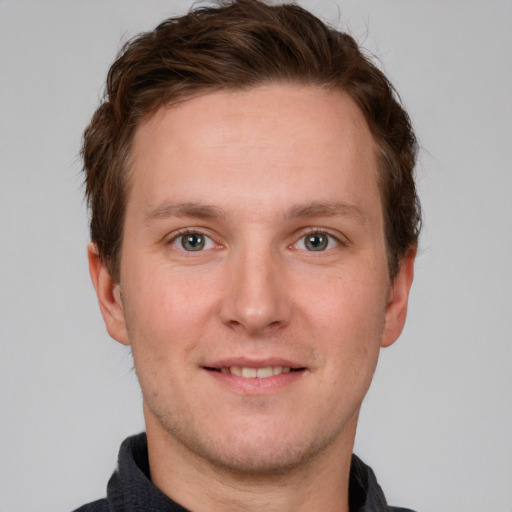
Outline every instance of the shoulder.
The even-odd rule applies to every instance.
[[[399,507],[391,507],[391,506],[387,508],[387,511],[390,512],[416,512],[411,509]]]
[[[101,499],[82,506],[72,512],[109,512],[110,508],[106,499]]]

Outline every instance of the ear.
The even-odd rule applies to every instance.
[[[108,332],[111,337],[119,342],[127,345],[129,344],[119,284],[115,282],[99,254],[96,244],[91,242],[88,246],[88,255],[90,275],[95,289],[100,309]]]
[[[408,251],[405,256],[401,259],[398,273],[391,284],[385,315],[385,325],[381,345],[383,347],[387,347],[394,343],[400,335],[405,324],[409,294],[414,275],[414,262],[418,246],[414,245]]]

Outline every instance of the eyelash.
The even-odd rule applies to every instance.
[[[193,250],[187,251],[183,246],[184,237],[192,235],[197,235],[208,241],[213,245],[217,245],[212,238],[200,230],[196,229],[186,228],[173,235],[171,239],[169,239],[168,244],[172,246],[177,246],[181,238],[182,240],[180,249],[186,252],[201,252],[212,249],[214,247],[202,248],[196,251]]]
[[[326,252],[338,246],[342,245],[346,245],[344,241],[340,239],[340,237],[334,235],[325,229],[313,228],[301,233],[300,238],[289,247],[297,248],[297,245],[308,237],[311,237],[316,235],[321,236],[328,236],[328,247],[322,250],[314,251],[315,250],[299,249],[301,250],[305,250],[308,252]],[[332,246],[332,242],[334,242],[335,246]]]
[[[316,235],[328,237],[326,248],[316,251],[305,248],[300,250],[304,250],[308,252],[326,252],[340,245],[346,245],[346,242],[333,234],[323,229],[316,228],[312,228],[302,233],[295,243],[289,245],[289,248],[298,249],[297,245],[308,237],[311,237]],[[183,238],[192,235],[197,235],[207,240],[205,244],[222,247],[218,244],[209,236],[199,229],[185,228],[172,236],[168,241],[168,245],[174,246],[178,247],[179,240],[182,239],[179,249],[189,253],[198,252],[202,252],[206,250],[210,250],[215,247],[200,248],[196,251],[192,250],[186,250],[183,244]],[[335,245],[332,245],[333,241]]]

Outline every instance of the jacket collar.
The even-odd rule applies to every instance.
[[[141,512],[150,510],[154,512],[190,512],[166,496],[151,482],[149,468],[146,433],[142,433],[125,440],[120,449],[118,463],[118,468],[109,481],[107,489],[107,499],[111,512]],[[353,455],[351,463],[349,487],[350,512],[385,512],[389,511],[384,495],[371,468],[363,463],[357,456]]]

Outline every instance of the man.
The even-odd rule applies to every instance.
[[[106,95],[84,134],[83,157],[91,219],[90,270],[107,330],[114,339],[131,347],[143,397],[146,433],[129,439],[121,446],[118,470],[109,482],[106,499],[81,507],[80,511],[163,510],[170,511],[379,511],[399,509],[389,507],[371,469],[352,454],[359,409],[372,379],[380,349],[395,342],[404,325],[420,223],[419,204],[412,175],[417,144],[408,119],[383,74],[364,57],[351,37],[330,29],[296,5],[269,6],[256,0],[244,0],[192,11],[186,16],[169,20],[126,45],[109,72]]]

